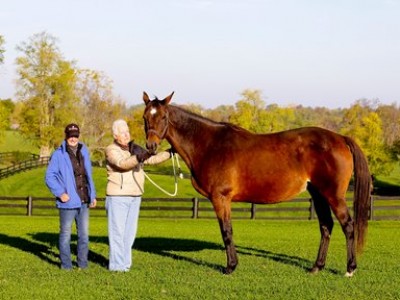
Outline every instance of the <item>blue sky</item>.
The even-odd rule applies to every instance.
[[[5,63],[0,66],[0,98],[14,97],[15,59],[20,54],[16,50],[16,46],[28,41],[32,35],[45,31],[59,39],[58,45],[65,59],[75,61],[78,67],[102,71],[113,80],[115,94],[120,95],[129,105],[141,103],[142,91],[162,98],[175,90],[174,102],[179,103],[194,103],[210,108],[225,104],[233,104],[241,98],[240,93],[247,88],[261,90],[265,103],[276,103],[281,106],[296,104],[305,106],[348,107],[358,99],[379,99],[380,103],[400,103],[400,0],[245,0],[116,0],[112,1],[88,0],[13,0],[2,3],[0,7],[0,33],[6,40]]]

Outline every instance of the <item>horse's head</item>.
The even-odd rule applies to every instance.
[[[169,122],[169,118],[167,106],[171,100],[174,92],[162,100],[157,99],[151,100],[145,91],[143,94],[143,100],[146,105],[143,116],[144,120],[146,136],[146,146],[151,153],[155,153],[158,146],[165,137],[168,129]]]

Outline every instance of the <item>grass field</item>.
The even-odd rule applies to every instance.
[[[35,154],[39,154],[39,149],[23,137],[16,131],[5,131],[4,135],[0,140],[0,152],[10,152],[17,151],[26,152],[30,152]]]
[[[339,226],[335,227],[328,256],[326,269],[317,275],[308,275],[307,270],[313,263],[318,249],[319,235],[317,221],[252,221],[237,220],[233,222],[236,243],[239,256],[239,266],[233,274],[228,276],[221,273],[226,261],[218,226],[216,220],[140,220],[138,236],[133,251],[134,266],[129,273],[112,273],[107,270],[108,252],[106,224],[106,218],[91,217],[90,267],[86,270],[63,271],[59,269],[57,243],[58,217],[22,217],[0,216],[0,299],[341,299],[400,299],[400,273],[397,244],[400,239],[400,222],[383,221],[370,223],[367,247],[358,261],[359,268],[353,278],[344,278],[346,259],[344,238]]]

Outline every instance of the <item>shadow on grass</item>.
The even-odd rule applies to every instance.
[[[175,253],[170,253],[170,251],[183,252],[192,252],[204,250],[214,250],[225,251],[221,244],[190,239],[180,239],[157,237],[142,237],[135,240],[134,248],[140,251],[156,254],[162,256],[180,260],[183,260],[197,265],[206,266],[218,271],[223,272],[225,266],[205,262],[200,260],[196,260],[183,255],[179,255]],[[265,258],[280,263],[300,268],[308,272],[313,265],[313,262],[299,257],[280,253],[276,253],[266,250],[262,250],[248,247],[236,246],[240,261],[240,255],[247,255]],[[329,268],[325,268],[325,271],[334,274],[339,274],[339,271]]]
[[[294,266],[302,269],[307,272],[311,271],[311,266],[313,266],[313,262],[309,260],[298,257],[280,253],[276,253],[266,250],[255,249],[255,248],[236,246],[237,250],[239,254],[249,255],[266,258],[274,261],[288,265]],[[324,268],[324,271],[333,274],[337,275],[341,273],[334,269],[328,268]]]
[[[170,253],[170,251],[185,252],[194,252],[204,250],[225,250],[221,245],[215,243],[190,239],[178,239],[174,238],[154,237],[140,237],[135,240],[134,249],[141,251],[150,253],[174,259],[189,262],[201,266],[205,266],[215,270],[222,271],[224,267],[220,265],[206,262],[202,260],[198,260],[182,255],[174,253]]]
[[[204,261],[192,258],[182,254],[172,253],[170,252],[193,252],[205,250],[217,250],[224,253],[225,249],[221,244],[191,239],[183,239],[159,237],[138,237],[135,241],[134,250],[150,253],[161,256],[184,261],[201,266],[205,266],[223,273],[225,266]],[[58,234],[52,233],[39,232],[30,235],[33,240],[1,234],[0,235],[0,243],[6,245],[10,246],[25,252],[33,254],[47,263],[59,266],[59,253],[52,250],[58,246]],[[294,266],[309,271],[313,263],[300,257],[248,247],[236,246],[240,261],[240,255],[247,255],[265,258],[271,260],[288,265]],[[108,259],[102,255],[89,250],[89,261],[97,264],[105,268],[108,268]],[[90,242],[108,244],[108,236],[90,236]],[[73,234],[71,237],[71,252],[76,254],[76,241],[77,237]],[[337,270],[327,268],[324,270],[334,274],[340,274]]]
[[[400,195],[400,187],[396,185],[380,180],[376,179],[374,179],[374,184],[373,193],[374,195],[385,196],[396,196]]]
[[[36,233],[30,234],[33,240],[23,238],[19,237],[15,237],[3,234],[0,234],[0,243],[6,245],[10,246],[25,252],[30,253],[36,256],[42,260],[52,265],[58,266],[60,265],[59,258],[59,250],[55,251],[52,249],[57,248],[58,250],[58,234],[52,233],[46,233],[42,232],[40,233]],[[90,261],[106,268],[107,268],[108,264],[108,260],[102,255],[89,250],[89,254],[88,257]],[[77,236],[73,234],[71,237],[71,253],[77,253],[77,249],[76,244]]]
[[[38,243],[34,241],[19,237],[15,237],[3,234],[0,234],[0,243],[6,245],[10,246],[25,252],[35,255],[44,261],[50,264],[55,265],[59,265],[58,260],[58,254],[53,251],[50,246],[44,244]]]
[[[58,239],[59,235],[55,233],[50,233],[40,232],[38,233],[31,234],[32,238],[35,240],[50,244],[53,247],[58,247]],[[89,248],[89,252],[88,257],[89,262],[95,263],[105,268],[109,267],[108,266],[108,259],[102,255],[94,252],[90,249],[90,242],[95,242],[94,237],[90,236]],[[72,233],[71,238],[71,253],[77,253],[77,247],[76,243],[77,239],[77,235]],[[108,241],[107,237],[104,238],[102,237],[101,243],[107,243]]]

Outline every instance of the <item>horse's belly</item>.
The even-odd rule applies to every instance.
[[[242,187],[232,199],[232,201],[237,202],[242,201],[254,203],[275,203],[290,200],[294,198],[302,192],[306,191],[308,180],[304,179],[299,180],[299,179],[286,180],[282,179],[282,180],[274,182],[265,182],[265,183],[256,185],[255,183],[251,184],[248,183]]]

